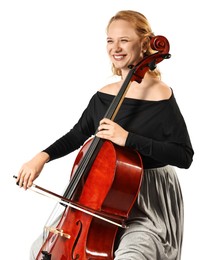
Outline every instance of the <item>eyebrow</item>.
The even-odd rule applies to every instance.
[[[127,36],[122,36],[120,37],[119,38],[119,39],[128,38],[129,39],[131,37]],[[107,41],[109,39],[114,39],[111,37],[107,37]]]

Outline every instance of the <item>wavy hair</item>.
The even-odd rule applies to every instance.
[[[156,52],[151,48],[149,43],[151,38],[155,36],[147,19],[144,15],[136,11],[128,10],[124,10],[117,12],[109,21],[109,22],[107,26],[107,32],[108,30],[110,25],[113,21],[118,20],[124,20],[128,22],[132,25],[135,30],[136,34],[141,38],[147,39],[147,49],[145,53],[144,52],[144,57],[152,54]],[[112,71],[114,75],[116,75],[121,76],[122,74],[120,69],[115,68],[114,64],[112,64]],[[149,71],[149,73],[156,77],[161,77],[161,72],[157,69],[152,70],[154,71]]]

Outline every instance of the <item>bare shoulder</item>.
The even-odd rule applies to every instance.
[[[165,100],[170,98],[172,94],[172,92],[171,88],[159,79],[157,78],[150,77],[146,77],[145,80],[143,80],[141,84],[135,83],[132,84],[127,94],[127,97],[145,100],[156,101]]]
[[[153,99],[160,100],[165,100],[170,98],[172,94],[172,90],[167,84],[160,80],[157,80],[153,85],[152,91],[152,95],[156,98]]]
[[[120,88],[120,82],[113,82],[115,83],[111,83],[101,88],[99,91],[100,92],[112,95],[117,95],[118,92]]]
[[[156,101],[169,99],[172,95],[172,91],[170,87],[160,80],[156,78],[152,78],[146,82],[142,85],[134,82],[132,83],[131,87],[126,95],[127,98],[140,99],[148,100],[152,100]],[[99,91],[100,92],[112,95],[117,95],[121,87],[122,81],[118,81],[120,82],[116,82],[108,84],[101,88]]]

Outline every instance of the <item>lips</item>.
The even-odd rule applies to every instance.
[[[126,55],[113,55],[114,59],[117,61],[121,61]]]

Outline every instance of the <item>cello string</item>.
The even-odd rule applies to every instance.
[[[100,140],[98,137],[94,137],[94,138],[92,141],[88,150],[88,152],[86,152],[79,165],[72,177],[68,186],[63,196],[69,199],[71,198],[73,193],[78,185],[78,184],[86,170],[88,165],[89,165],[89,162],[94,154],[95,151],[98,145]]]
[[[85,154],[80,163],[69,184],[64,194],[67,198],[71,198],[72,195],[86,170],[89,165],[90,160],[91,160],[93,155],[96,157],[95,153],[97,146],[101,143],[102,139],[95,136],[90,146],[88,150]],[[113,100],[110,106],[106,112],[104,117],[109,119],[114,120],[115,117],[117,113],[120,108],[122,103],[129,88],[131,83],[131,79],[134,73],[135,69],[135,67],[130,69],[129,73],[121,87],[118,93]],[[98,130],[97,128],[95,135],[96,135]]]
[[[71,195],[75,190],[88,165],[92,157],[95,153],[95,151],[102,139],[99,138],[95,136],[89,148],[82,160],[69,184],[65,194],[65,196],[67,192],[67,198],[71,198]],[[131,80],[137,66],[134,66],[136,67],[130,69],[129,73],[126,78],[120,89],[118,93],[113,100],[110,106],[106,112],[104,117],[109,119],[114,120],[115,117],[117,113],[120,108],[122,103],[129,88],[131,83]],[[95,134],[96,136],[96,134],[98,130],[97,129]]]

